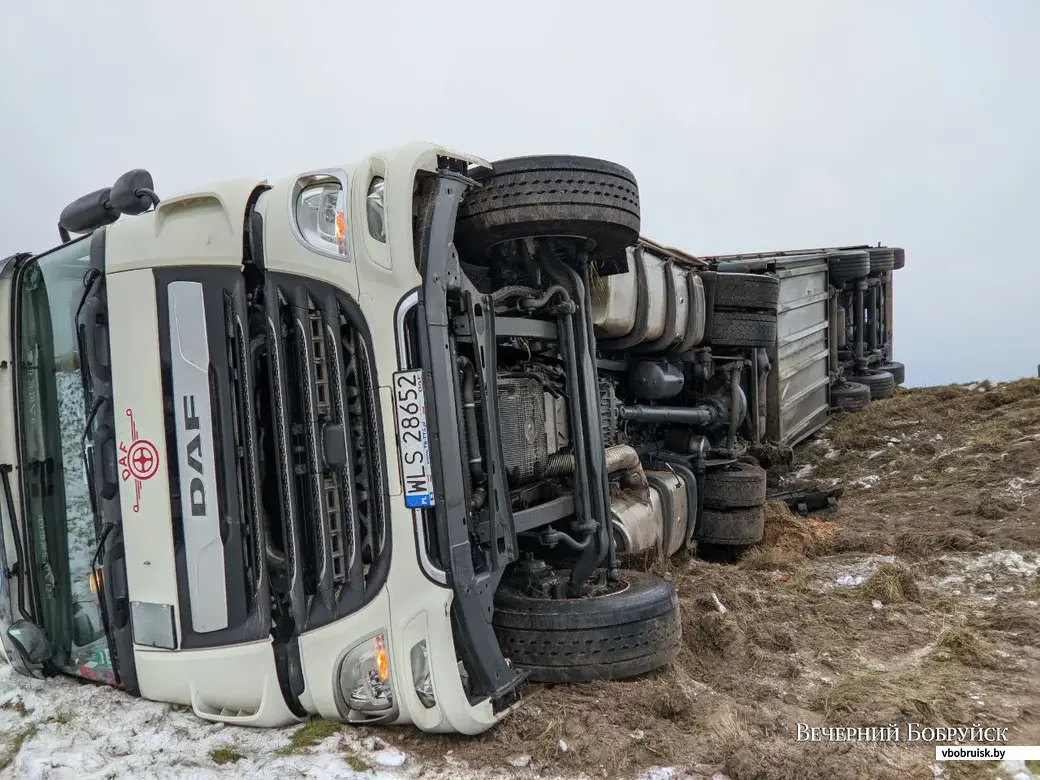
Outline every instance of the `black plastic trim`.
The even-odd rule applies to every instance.
[[[241,366],[248,318],[244,277],[237,267],[174,267],[154,270],[166,441],[166,464],[170,488],[170,505],[174,536],[182,649],[217,647],[262,640],[271,634],[271,617],[267,567],[264,554],[265,537],[254,486],[260,482],[256,470],[255,442],[246,442],[247,430],[244,425],[252,414],[252,377],[248,366]],[[184,543],[184,520],[180,494],[179,453],[186,442],[178,441],[171,364],[170,314],[167,290],[171,282],[190,281],[201,283],[206,315],[213,436],[218,500],[224,553],[228,627],[216,631],[198,632],[193,629]]]

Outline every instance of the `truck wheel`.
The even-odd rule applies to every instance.
[[[776,314],[744,312],[713,311],[711,319],[711,346],[749,347],[758,348],[776,345],[777,323]]]
[[[894,394],[896,387],[896,382],[894,376],[886,371],[871,370],[864,373],[852,375],[852,380],[865,385],[870,389],[871,400],[878,400],[890,397]]]
[[[755,507],[720,509],[705,507],[698,520],[695,535],[698,542],[710,545],[747,546],[756,544],[762,540],[764,528],[764,507],[760,505]]]
[[[869,250],[870,266],[870,274],[882,272],[893,271],[896,259],[894,250],[890,248],[874,248]]]
[[[870,255],[865,251],[834,252],[828,256],[830,281],[833,286],[840,286],[849,281],[865,277],[870,273]]]
[[[591,242],[590,259],[599,260],[615,257],[638,240],[640,227],[640,207],[638,187],[633,173],[621,165],[598,159],[573,156],[530,156],[507,159],[493,163],[493,169],[478,169],[471,174],[483,187],[469,191],[459,208],[456,225],[456,240],[467,261],[477,264],[489,264],[491,250],[499,244],[525,238],[542,237],[564,237],[585,239]]]
[[[905,265],[905,250],[901,248],[893,248],[894,256],[894,261],[893,270],[902,269]]]
[[[574,599],[543,599],[530,597],[507,585],[501,586],[497,594],[493,623],[503,653],[515,666],[529,671],[531,680],[554,683],[585,682],[596,680],[630,678],[666,665],[678,655],[681,645],[681,628],[676,591],[672,584],[648,573],[622,570],[623,589],[606,595]]]
[[[766,472],[760,466],[746,463],[737,463],[720,469],[706,472],[704,479],[704,506],[716,509],[761,507],[765,503],[766,493]]]
[[[899,362],[888,362],[877,365],[879,371],[890,373],[893,377],[897,386],[905,383],[905,365]]]
[[[857,382],[846,381],[832,388],[831,393],[831,400],[832,406],[840,411],[853,413],[861,411],[871,402],[871,391],[867,385]]]
[[[715,309],[765,310],[775,312],[779,296],[779,278],[761,274],[733,273],[720,273],[710,272],[702,275],[705,285],[706,300],[711,301]]]

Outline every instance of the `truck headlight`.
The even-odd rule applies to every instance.
[[[427,643],[425,639],[413,646],[410,652],[410,659],[412,671],[414,691],[424,707],[428,709],[432,708],[436,702],[432,684],[432,678]]]
[[[337,179],[314,184],[300,190],[295,202],[295,217],[298,229],[304,241],[319,250],[343,256],[348,256],[346,221],[345,215],[346,201],[342,185]]]
[[[338,702],[341,715],[347,722],[366,722],[393,718],[397,711],[393,690],[393,685],[388,651],[384,633],[378,633],[356,645],[345,655],[339,666],[339,691]]]
[[[371,181],[366,199],[366,206],[368,229],[373,238],[385,243],[386,237],[385,202],[385,180],[377,175]]]

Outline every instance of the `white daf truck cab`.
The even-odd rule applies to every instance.
[[[0,438],[0,638],[5,656],[25,675],[70,675],[113,684],[134,695],[189,706],[202,719],[275,727],[318,715],[354,723],[411,723],[426,731],[479,733],[516,706],[525,679],[560,682],[635,676],[674,660],[682,638],[673,585],[626,565],[628,553],[740,550],[761,540],[766,473],[748,459],[748,441],[759,442],[767,376],[777,344],[777,274],[717,272],[704,261],[640,238],[638,188],[630,170],[607,161],[565,156],[517,158],[493,163],[428,144],[416,144],[368,157],[356,165],[308,172],[274,182],[241,179],[161,200],[143,169],[68,204],[59,221],[60,247],[37,255],[19,254],[0,261],[0,426],[12,434]]]

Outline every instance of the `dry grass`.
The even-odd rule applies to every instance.
[[[946,661],[953,660],[965,666],[977,668],[982,667],[992,667],[996,665],[997,659],[993,645],[988,641],[967,627],[961,626],[952,626],[942,630],[935,643],[935,648],[931,654],[932,659],[938,661]]]
[[[812,479],[838,479],[848,487],[836,511],[802,519],[777,502],[766,507],[765,540],[733,566],[697,561],[682,555],[667,562],[653,555],[625,563],[671,578],[680,598],[684,646],[675,664],[638,680],[569,686],[529,686],[519,711],[479,738],[433,737],[403,730],[404,746],[437,765],[448,750],[471,766],[510,771],[508,759],[521,754],[532,755],[532,773],[628,778],[651,766],[674,766],[691,773],[696,762],[710,763],[734,780],[852,780],[930,776],[928,756],[905,745],[796,743],[796,724],[865,726],[910,721],[930,726],[997,721],[1040,732],[1039,660],[1040,624],[1033,601],[1040,600],[1040,583],[1021,582],[1025,590],[1001,591],[999,602],[981,602],[979,595],[934,587],[941,578],[960,570],[950,564],[985,550],[1040,550],[1040,501],[1009,503],[1005,495],[1009,479],[1040,475],[1040,380],[1027,380],[978,391],[965,386],[902,391],[859,414],[839,416],[821,435],[823,442],[800,447],[795,465],[813,464]],[[884,563],[858,588],[834,588],[834,573],[877,553],[897,556],[897,563]],[[881,477],[873,489],[849,486],[870,474]],[[778,475],[786,469],[787,452],[771,454]],[[978,692],[995,708],[983,712],[971,695]],[[720,613],[712,594],[727,608]]]
[[[218,748],[211,752],[210,757],[213,762],[219,765],[223,765],[236,762],[243,759],[243,755],[233,748]]]
[[[903,564],[886,562],[881,564],[876,570],[860,587],[860,592],[867,598],[871,600],[878,600],[885,604],[896,604],[909,601],[914,602],[920,599],[920,590],[912,572]]]
[[[290,744],[278,752],[284,755],[300,752],[321,742],[342,730],[342,724],[337,721],[319,718],[314,718],[297,729],[290,737]]]

